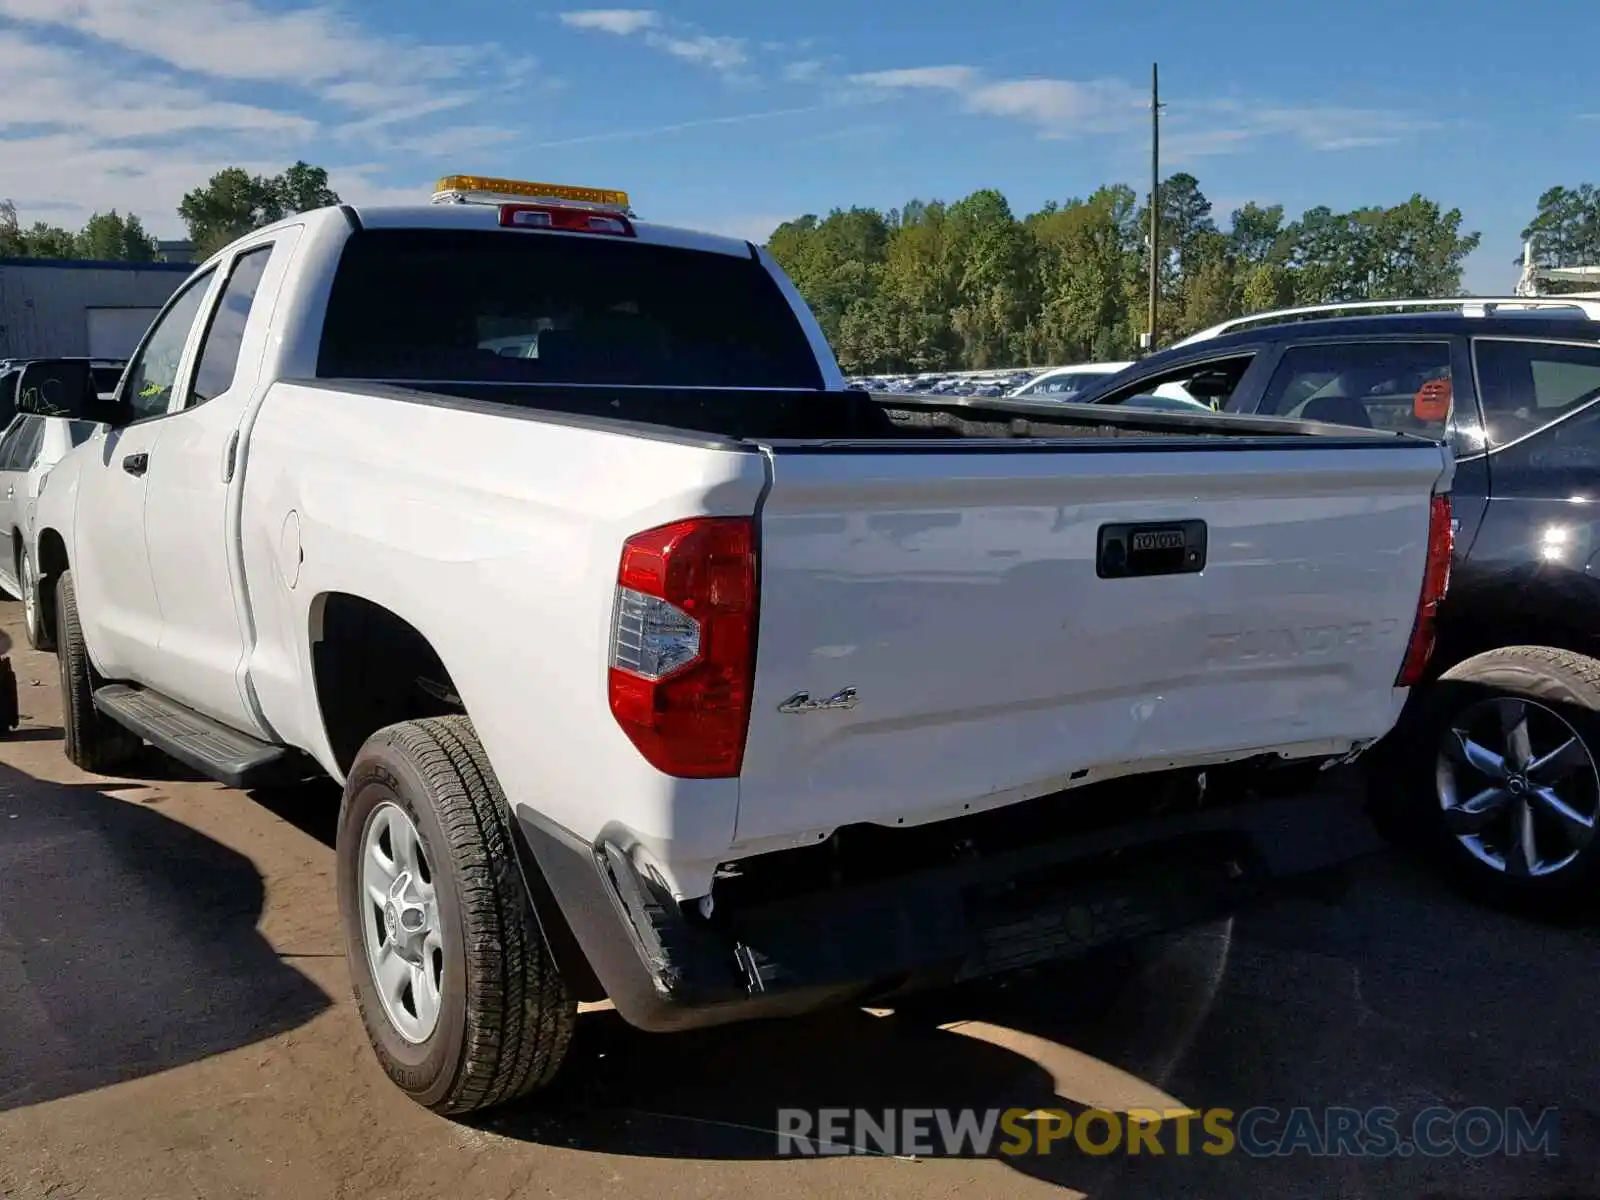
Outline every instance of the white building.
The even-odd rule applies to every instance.
[[[0,358],[79,356],[125,358],[131,353],[155,314],[195,266],[181,261],[144,263],[0,258]]]

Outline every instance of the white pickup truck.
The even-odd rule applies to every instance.
[[[606,998],[635,1027],[664,1031],[805,1010],[1035,964],[1188,912],[1187,902],[1316,858],[1331,804],[1302,793],[1257,800],[1256,764],[1347,759],[1389,731],[1425,658],[1449,560],[1449,455],[1417,438],[1258,417],[1111,412],[1060,405],[875,396],[848,388],[809,310],[764,250],[744,242],[635,222],[619,196],[454,178],[429,205],[311,211],[249,235],[202,264],[153,322],[110,402],[85,389],[80,416],[101,426],[47,475],[37,517],[38,601],[61,662],[66,755],[83,769],[117,774],[143,742],[240,788],[323,772],[344,784],[336,864],[354,990],[377,1056],[398,1087],[439,1112],[479,1109],[540,1088],[563,1061],[580,1002]]]

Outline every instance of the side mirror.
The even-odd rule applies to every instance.
[[[19,413],[83,420],[120,427],[132,421],[132,408],[119,400],[100,400],[89,362],[85,360],[55,359],[30,361],[23,367],[17,383],[17,409]]]

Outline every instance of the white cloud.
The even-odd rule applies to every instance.
[[[277,84],[313,92],[353,108],[377,110],[417,100],[433,84],[479,75],[490,68],[511,76],[527,70],[527,64],[488,44],[429,44],[378,35],[323,5],[271,10],[250,0],[0,0],[0,16],[28,26],[44,26],[132,51],[186,73],[221,81]],[[104,73],[108,58],[100,57],[96,76]]]
[[[1197,156],[1241,150],[1257,139],[1286,136],[1319,151],[1338,151],[1393,144],[1419,134],[1444,128],[1442,121],[1409,114],[1356,106],[1247,104],[1233,99],[1197,104],[1177,128],[1172,150]],[[1221,126],[1208,125],[1212,114],[1226,122]]]
[[[1037,129],[1041,137],[1141,133],[1149,120],[1148,93],[1116,78],[1080,81],[1046,78],[990,79],[973,66],[939,65],[850,75],[850,83],[888,96],[918,90],[951,92],[968,112],[1023,121]],[[1164,105],[1163,136],[1164,157],[1175,160],[1239,151],[1266,137],[1290,137],[1316,150],[1336,151],[1387,144],[1439,127],[1443,123],[1401,113],[1347,106],[1280,106],[1244,103],[1234,100],[1203,100],[1196,102],[1174,101]]]
[[[562,23],[572,28],[623,37],[641,36],[644,44],[669,55],[732,76],[750,61],[748,44],[745,39],[699,33],[689,29],[675,29],[668,26],[657,11],[638,9],[569,10],[558,15]]]
[[[618,130],[611,130],[556,139],[533,144],[529,149],[545,149],[612,141],[637,140],[693,130],[727,125],[742,124],[819,112],[834,107],[828,104],[812,104],[755,111]]]
[[[988,81],[976,68],[964,65],[941,65],[852,75],[851,83],[892,92],[911,90],[941,90],[956,94],[968,112],[1027,121],[1048,136],[1092,132],[1120,132],[1137,120],[1141,103],[1140,92],[1117,80],[1075,81],[1041,78]]]
[[[1117,81],[1076,82],[1050,79],[1023,79],[987,84],[973,89],[966,97],[967,106],[975,112],[1024,119],[1050,132],[1070,129],[1101,132],[1120,132],[1141,119],[1141,109],[1148,113],[1148,103],[1136,89]]]
[[[942,89],[960,92],[969,88],[980,77],[976,69],[969,66],[953,65],[889,70],[852,75],[851,82],[872,87],[888,89]]]
[[[659,26],[659,14],[651,10],[625,9],[599,9],[562,12],[559,17],[563,24],[579,29],[598,31],[620,36],[628,36]]]
[[[336,191],[345,179],[358,195],[382,190],[382,171],[340,167],[340,157],[392,159],[391,167],[501,146],[527,133],[527,126],[473,118],[530,81],[531,63],[487,46],[431,46],[376,35],[323,6],[270,11],[258,0],[0,0],[0,59],[15,85],[0,91],[0,197],[14,199],[24,222],[44,217],[74,227],[95,210],[133,211],[162,237],[182,233],[175,209],[182,196],[228,165],[267,175],[302,157],[325,163]],[[429,177],[402,193],[412,200],[427,196]]]
[[[787,81],[799,83],[818,81],[824,75],[825,65],[822,61],[813,59],[793,62],[786,65],[782,74]]]
[[[94,68],[83,57],[55,47],[35,44],[12,32],[0,30],[0,58],[14,78],[27,84],[0,89],[0,134],[10,129],[60,126],[69,122],[72,128],[93,136],[110,139],[148,138],[203,132],[227,132],[308,137],[316,131],[316,123],[302,116],[257,106],[213,100],[198,90],[168,80],[148,79],[137,81],[100,78],[92,88],[82,88],[83,72]]]
[[[700,35],[689,37],[676,37],[664,34],[650,33],[645,37],[646,43],[673,56],[724,72],[736,70],[749,61],[743,40],[737,38]]]
[[[183,231],[175,210],[184,193],[202,184],[224,164],[237,165],[255,174],[279,171],[286,163],[277,159],[266,161],[252,156],[216,157],[202,150],[153,153],[142,147],[105,143],[79,133],[55,133],[0,142],[0,195],[14,200],[24,225],[46,216],[52,221],[76,229],[91,212],[112,209],[139,214],[148,230],[161,237],[179,237]]]

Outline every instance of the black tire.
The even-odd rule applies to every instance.
[[[509,807],[467,717],[449,716],[394,724],[375,733],[359,751],[346,783],[337,833],[338,890],[355,999],[375,1054],[392,1081],[418,1103],[441,1114],[460,1114],[504,1104],[548,1085],[566,1056],[575,1025],[577,1004],[552,958],[528,898],[516,856]],[[384,803],[396,805],[411,821],[420,837],[436,899],[444,957],[437,1024],[423,1042],[408,1042],[386,1013],[367,955],[361,874],[368,818]]]
[[[25,632],[30,646],[37,650],[48,652],[57,649],[50,635],[44,619],[44,602],[43,585],[32,568],[32,561],[27,549],[24,545],[18,552],[16,568],[21,600],[25,607]],[[28,602],[28,594],[31,590],[33,600],[30,608]]]
[[[1464,763],[1464,754],[1448,752],[1459,743],[1457,729],[1478,745],[1477,729],[1487,730],[1505,711],[1525,713],[1536,760],[1574,736],[1587,759],[1564,776],[1557,794],[1570,809],[1600,825],[1600,660],[1550,647],[1510,646],[1479,654],[1450,668],[1418,698],[1416,717],[1404,729],[1405,826],[1414,839],[1437,858],[1452,881],[1471,898],[1532,915],[1569,916],[1593,910],[1600,877],[1600,839],[1561,819],[1536,797],[1521,799],[1541,783],[1531,772],[1510,771],[1506,788],[1493,788],[1511,799],[1494,803],[1495,811],[1506,810],[1503,830],[1497,821],[1477,836],[1477,850],[1462,840],[1440,797],[1447,784],[1458,803],[1468,796],[1487,795],[1495,780]],[[1529,809],[1540,859],[1561,865],[1543,874],[1520,870],[1527,857],[1521,852],[1522,809]]]
[[[93,692],[105,683],[90,660],[84,640],[75,601],[71,570],[62,573],[57,581],[58,661],[60,669],[64,750],[67,759],[83,770],[99,774],[113,774],[137,755],[143,745],[140,739],[99,712],[92,702]]]

